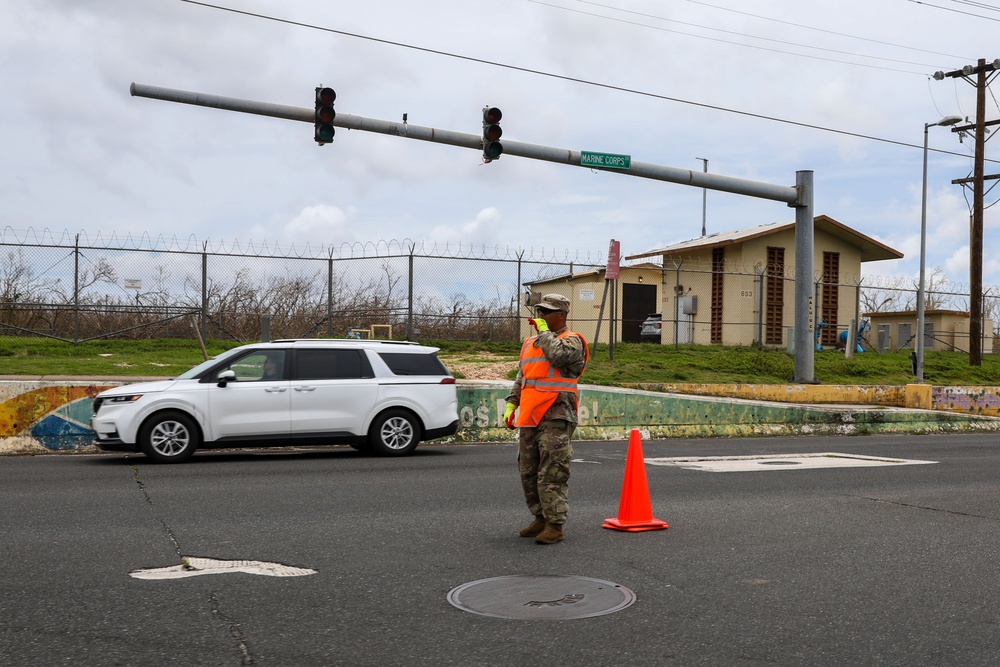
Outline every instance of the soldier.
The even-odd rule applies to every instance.
[[[559,294],[546,294],[535,308],[536,317],[528,320],[537,333],[525,340],[522,346],[518,373],[511,393],[507,398],[504,423],[509,428],[519,427],[518,466],[526,502],[535,519],[530,525],[519,532],[522,537],[534,537],[536,544],[553,544],[564,539],[563,530],[568,510],[568,481],[573,450],[571,440],[578,421],[578,397],[577,380],[583,372],[589,356],[588,344],[580,334],[569,330],[566,325],[570,300]]]

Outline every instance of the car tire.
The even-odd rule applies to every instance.
[[[139,443],[144,455],[159,463],[179,463],[189,460],[200,443],[201,435],[197,425],[193,419],[184,413],[175,411],[166,411],[154,415],[143,424],[139,436]]]
[[[391,409],[379,415],[373,422],[369,431],[369,446],[368,451],[383,456],[401,456],[409,454],[415,449],[420,440],[421,432],[419,421],[411,412],[400,409]]]

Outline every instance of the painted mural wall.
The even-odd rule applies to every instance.
[[[632,389],[585,386],[581,388],[577,439],[625,440],[631,429],[639,429],[645,438],[728,437],[816,434],[860,434],[886,432],[929,432],[1000,429],[1000,387],[961,388],[957,387],[934,388],[932,399],[934,411],[899,410],[881,405],[859,410],[857,406],[782,404],[744,398],[696,396]],[[125,383],[94,384],[88,383],[0,381],[0,454],[47,451],[92,451],[93,434],[89,426],[93,398],[99,391]],[[510,382],[459,382],[458,387],[460,430],[449,442],[516,442],[516,433],[501,424]]]

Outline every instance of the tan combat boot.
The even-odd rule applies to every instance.
[[[521,537],[534,537],[540,534],[544,530],[546,523],[542,517],[536,517],[528,527],[522,529],[519,533]]]
[[[561,525],[546,523],[545,527],[535,538],[535,542],[539,544],[554,544],[564,539],[563,530],[563,526]]]

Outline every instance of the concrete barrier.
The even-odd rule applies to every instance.
[[[752,385],[700,385],[696,395],[632,388],[617,388],[583,385],[580,394],[580,422],[577,439],[625,440],[632,429],[639,429],[646,438],[731,437],[825,434],[919,433],[1000,430],[1000,388],[910,386],[903,388],[872,388],[869,392],[826,386],[821,393],[774,386]],[[90,426],[91,398],[101,390],[130,382],[104,378],[87,381],[64,379],[0,380],[0,454],[55,452],[93,452]],[[517,434],[501,424],[510,381],[458,381],[460,430],[449,442],[514,442]],[[849,396],[883,402],[874,404],[812,403],[802,399]],[[884,405],[890,395],[902,405]],[[778,397],[786,397],[786,402],[773,402]],[[929,404],[933,409],[915,409]]]

